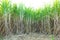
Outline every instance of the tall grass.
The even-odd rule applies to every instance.
[[[35,10],[33,8],[28,8],[25,5],[21,4],[18,7],[17,4],[14,4],[12,5],[9,0],[2,0],[1,4],[0,4],[0,17],[5,16],[3,18],[4,18],[3,20],[6,20],[4,22],[5,25],[1,27],[5,27],[6,30],[5,31],[8,31],[5,33],[10,34],[8,32],[14,33],[15,35],[16,33],[29,33],[29,32],[39,32],[40,33],[41,32],[41,33],[46,33],[46,34],[58,34],[59,31],[60,31],[60,21],[59,21],[60,20],[60,3],[59,3],[59,0],[58,0],[54,2],[54,4],[53,7],[50,7],[50,5],[47,5],[47,6],[46,5],[44,9],[39,8]],[[1,22],[0,24],[2,24]],[[7,29],[9,29],[7,30]],[[0,21],[1,21],[1,20]],[[0,25],[1,26],[1,25]],[[9,30],[9,31],[8,30]]]

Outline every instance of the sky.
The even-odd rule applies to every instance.
[[[31,7],[35,9],[38,8],[44,8],[44,6],[50,4],[51,8],[53,5],[54,0],[11,0],[12,5],[14,3],[18,4],[22,3],[27,7]]]

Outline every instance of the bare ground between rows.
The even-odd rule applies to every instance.
[[[26,34],[14,35],[7,36],[3,39],[6,40],[60,40],[60,38],[56,37],[55,37],[51,35],[40,34],[34,33],[29,33],[31,34]]]

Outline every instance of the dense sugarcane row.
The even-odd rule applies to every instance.
[[[17,4],[10,5],[12,4],[8,1],[10,0],[2,0],[1,4],[0,5],[0,34],[3,35],[15,34],[28,33],[26,34],[31,33],[38,33],[51,34],[57,35],[60,34],[59,31],[60,33],[60,5],[59,0],[55,1],[53,7],[50,7],[50,5],[45,6],[45,8],[43,9],[39,8],[39,9],[28,8],[24,5],[22,4],[21,3],[18,7]]]

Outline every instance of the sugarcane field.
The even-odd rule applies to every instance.
[[[60,0],[0,0],[0,40],[60,40]]]

